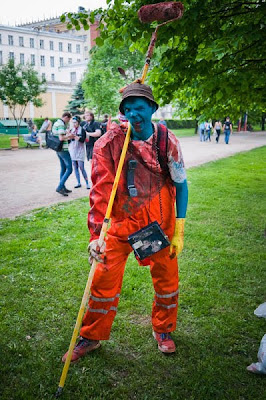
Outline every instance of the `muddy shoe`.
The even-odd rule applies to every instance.
[[[169,333],[158,333],[154,331],[153,330],[153,335],[158,344],[158,348],[161,352],[166,353],[173,353],[176,351],[176,347],[174,342]]]
[[[76,362],[82,357],[86,355],[86,353],[90,352],[100,347],[100,341],[96,340],[91,340],[84,338],[81,337],[79,341],[75,347],[72,354],[71,362]],[[65,362],[68,354],[68,351],[62,358],[62,362]]]

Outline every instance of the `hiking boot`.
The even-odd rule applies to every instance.
[[[56,189],[56,193],[57,192],[62,195],[64,196],[68,196],[68,195],[65,191],[64,189]]]
[[[84,338],[81,337],[79,341],[75,347],[72,354],[71,362],[76,362],[82,357],[86,355],[86,353],[90,352],[100,347],[100,341],[96,340],[91,340]],[[62,358],[62,362],[65,362],[68,354],[68,351]]]
[[[64,191],[67,193],[72,193],[72,190],[70,190],[65,187],[64,186]]]
[[[174,342],[169,333],[158,333],[154,331],[153,330],[153,335],[158,344],[158,348],[161,352],[166,353],[173,353],[176,351],[176,347]]]

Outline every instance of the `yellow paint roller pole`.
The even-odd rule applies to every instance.
[[[68,355],[64,364],[64,365],[56,395],[57,399],[62,393],[63,389],[67,375],[73,352],[77,338],[80,329],[85,308],[87,304],[90,292],[92,282],[95,271],[96,270],[97,262],[98,261],[94,260],[91,268],[85,289],[78,314],[76,322],[69,347],[68,351]],[[104,220],[101,230],[99,240],[99,246],[101,247],[102,243],[103,243],[108,226],[117,189],[121,174],[128,146],[130,139],[131,131],[131,127],[129,123],[127,132],[121,154],[115,178],[112,189],[107,208]]]

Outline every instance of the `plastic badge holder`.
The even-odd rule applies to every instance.
[[[131,234],[128,238],[129,243],[140,260],[142,260],[158,252],[166,247],[170,245],[170,242],[167,235],[163,231],[157,221],[155,221],[141,229],[133,234]]]

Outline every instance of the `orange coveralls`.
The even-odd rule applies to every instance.
[[[175,226],[175,188],[169,175],[162,171],[156,157],[156,153],[154,144],[157,136],[157,126],[155,126],[155,133],[147,141],[132,140],[129,146],[117,191],[111,217],[111,224],[106,237],[106,257],[104,262],[97,265],[92,284],[88,308],[83,319],[83,325],[80,332],[80,336],[94,340],[105,340],[109,339],[112,324],[117,311],[125,266],[128,256],[132,250],[128,242],[128,236],[152,222],[157,220],[171,241]],[[93,185],[90,196],[91,209],[88,214],[88,226],[91,233],[91,240],[98,239],[110,195],[125,136],[119,125],[113,124],[110,130],[97,141],[94,148],[92,175]],[[169,246],[151,256],[149,261],[151,274],[155,292],[152,313],[152,325],[155,332],[164,333],[175,331],[176,326],[178,303],[178,266],[176,257],[172,259],[169,256]],[[138,162],[135,172],[135,186],[138,192],[138,197],[129,197],[127,186],[126,177],[128,161],[134,159]],[[169,169],[171,174],[171,160],[183,162],[181,151],[177,138],[169,131],[168,150]]]

